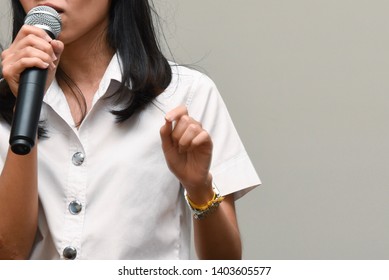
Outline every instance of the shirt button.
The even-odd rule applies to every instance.
[[[82,209],[82,204],[77,200],[75,200],[71,202],[70,203],[68,208],[70,213],[74,215],[76,215],[80,213]]]
[[[81,164],[83,163],[85,159],[85,155],[81,152],[79,152],[75,153],[72,157],[72,163],[77,166],[83,165]]]
[[[74,247],[70,246],[66,247],[63,251],[63,255],[65,259],[69,260],[73,260],[75,259],[77,255],[77,251]]]

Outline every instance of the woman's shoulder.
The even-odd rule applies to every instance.
[[[200,87],[202,88],[207,87],[211,88],[216,87],[213,81],[207,74],[202,71],[198,70],[191,66],[185,65],[181,65],[176,63],[170,62],[172,73],[172,80],[169,88],[182,89],[193,91]]]
[[[211,99],[219,99],[219,93],[215,84],[209,76],[203,72],[188,66],[174,63],[170,63],[172,72],[172,79],[170,85],[156,98],[160,106],[165,107],[166,112],[176,107],[176,106],[184,104],[189,107],[194,103],[204,104]]]

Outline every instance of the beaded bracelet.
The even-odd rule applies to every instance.
[[[198,205],[191,201],[187,194],[185,197],[187,202],[193,213],[193,217],[200,220],[205,218],[207,216],[215,211],[223,200],[225,198],[221,196],[215,192],[214,191],[214,195],[212,199],[205,204],[201,205]]]

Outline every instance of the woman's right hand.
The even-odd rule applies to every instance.
[[[20,76],[25,69],[35,67],[49,70],[46,86],[46,90],[54,78],[57,65],[58,65],[59,58],[62,53],[64,46],[62,42],[57,40],[52,40],[48,34],[43,30],[34,26],[24,25],[20,30],[15,39],[8,49],[4,50],[1,55],[2,61],[2,73],[10,88],[14,95],[17,96]]]

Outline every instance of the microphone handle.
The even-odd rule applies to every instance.
[[[9,143],[10,143],[11,149],[15,154],[22,155],[28,154],[31,150],[35,143],[36,136],[41,109],[43,100],[46,81],[48,72],[47,69],[34,68],[27,69],[21,74],[13,121],[12,124]]]

